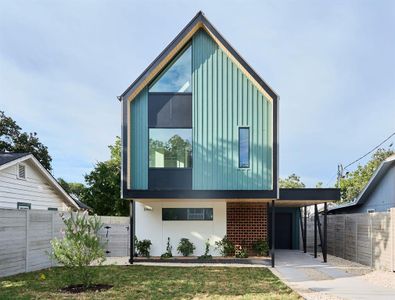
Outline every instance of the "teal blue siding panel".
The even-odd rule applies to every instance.
[[[131,182],[131,189],[144,190],[148,189],[148,92],[146,87],[140,93],[130,104],[130,114],[131,130],[130,134],[131,144],[131,149],[130,153],[131,157],[130,162],[131,172],[130,184]]]
[[[267,99],[232,61],[202,29],[192,37],[192,68],[193,88],[192,92],[193,104],[193,189],[198,190],[271,190],[273,185],[272,174],[272,115],[273,111],[272,102]],[[250,127],[250,169],[238,169],[238,129],[241,125]]]

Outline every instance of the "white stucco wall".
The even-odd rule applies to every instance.
[[[144,239],[150,239],[152,243],[151,252],[151,256],[159,256],[164,253],[166,248],[167,238],[170,237],[170,241],[173,248],[173,256],[180,255],[176,249],[181,238],[188,238],[195,245],[196,249],[193,255],[203,255],[205,248],[205,241],[209,238],[211,243],[210,254],[215,255],[220,255],[214,250],[215,241],[222,239],[226,232],[226,202],[213,202],[201,200],[195,200],[185,201],[181,200],[167,201],[156,200],[152,201],[136,202],[136,235],[139,240]],[[213,221],[162,221],[162,208],[213,208]],[[144,210],[144,206],[152,207],[152,211]]]

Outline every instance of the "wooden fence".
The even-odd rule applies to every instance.
[[[0,277],[25,272],[33,271],[54,266],[55,262],[51,261],[47,254],[51,249],[50,242],[52,238],[61,236],[61,231],[64,226],[59,212],[55,211],[27,210],[20,210],[0,209]],[[101,237],[106,241],[106,256],[129,256],[129,217],[114,217],[102,216],[101,219],[104,225],[100,232]]]
[[[329,254],[366,265],[376,269],[381,269],[395,272],[395,208],[388,212],[328,215],[328,229],[327,233],[328,249]],[[307,224],[307,250],[313,253],[314,241],[314,220],[310,218]],[[323,222],[321,215],[321,225]],[[319,252],[322,249],[318,247]]]

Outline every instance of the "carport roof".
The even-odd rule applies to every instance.
[[[327,202],[331,202],[340,200],[340,189],[334,188],[300,188],[290,189],[280,188],[279,193],[279,198],[277,202],[276,200],[276,205],[287,206],[300,207],[305,206]]]

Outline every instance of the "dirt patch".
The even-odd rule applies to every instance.
[[[100,284],[92,285],[88,287],[85,286],[80,284],[81,285],[71,285],[60,289],[60,291],[65,293],[76,294],[86,292],[100,292],[108,290],[112,288],[113,287],[112,285],[104,284]]]

